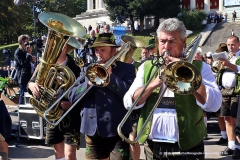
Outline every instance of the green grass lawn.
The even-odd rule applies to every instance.
[[[0,46],[0,66],[5,66],[6,57],[7,56],[3,54],[3,49],[8,49],[6,50],[10,49],[12,53],[11,58],[12,61],[13,59],[13,57],[14,53],[18,46],[18,43],[13,43],[15,44],[5,45]],[[154,30],[145,30],[145,31],[133,34],[134,35],[129,35],[132,36],[137,39],[141,41],[147,46],[149,41],[152,37],[151,38],[150,33],[155,32]],[[187,43],[188,43],[196,36],[202,31],[200,30],[196,31],[194,31],[193,34],[189,35],[188,40],[187,38]],[[133,57],[136,61],[137,60],[140,58],[141,54],[140,55],[141,51],[139,48],[134,52]],[[74,55],[72,54],[71,54],[72,56]]]

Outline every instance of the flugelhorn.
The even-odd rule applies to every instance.
[[[128,52],[130,48],[130,42],[126,42],[122,47],[120,51],[119,51],[103,66],[99,64],[95,63],[92,64],[87,67],[85,74],[76,81],[75,81],[73,85],[66,90],[55,102],[52,106],[47,109],[44,114],[44,119],[49,123],[52,125],[56,125],[60,123],[63,118],[69,113],[71,109],[77,105],[78,103],[93,86],[104,87],[108,84],[110,80],[110,76],[108,74],[107,70],[111,65],[115,63],[115,61],[120,59],[121,57],[122,56]],[[50,121],[47,116],[54,108],[55,105],[59,103],[62,98],[66,96],[73,87],[78,83],[84,79],[85,79],[86,76],[88,79],[92,84],[89,88],[85,90],[81,97],[75,102],[72,105],[68,110],[66,110],[64,114],[56,121]]]
[[[216,62],[215,60],[212,64],[211,68],[214,73],[219,73],[220,70],[224,69],[224,67],[220,62],[218,59]],[[225,51],[224,51],[227,55],[227,59],[230,60],[231,58],[231,56]],[[217,54],[219,53],[214,53]]]
[[[146,84],[143,88],[139,95],[133,103],[129,110],[118,126],[117,129],[119,136],[125,141],[130,144],[135,145],[135,144],[139,139],[141,135],[145,129],[147,124],[151,118],[155,110],[159,104],[166,90],[169,89],[174,92],[180,94],[190,94],[194,92],[200,87],[202,78],[200,73],[198,69],[193,65],[191,64],[195,55],[195,52],[199,44],[202,37],[200,34],[194,41],[193,46],[191,43],[191,48],[187,47],[184,53],[188,52],[189,49],[191,49],[191,54],[190,54],[187,62],[185,61],[178,61],[170,63],[166,68],[161,77],[163,81],[166,86],[159,97],[148,116],[134,141],[132,141],[126,137],[124,135],[121,130],[124,124],[134,109],[134,108],[139,101],[145,91],[147,87],[153,79],[158,73],[164,64],[160,63],[156,66],[156,69],[153,74],[149,79]],[[165,63],[164,60],[161,62]],[[153,60],[152,63],[154,62]]]
[[[59,95],[72,85],[75,81],[75,77],[72,71],[68,67],[56,65],[57,60],[62,52],[63,47],[68,43],[70,43],[69,38],[72,37],[81,37],[85,35],[85,30],[83,26],[75,20],[67,16],[58,13],[48,12],[41,12],[38,17],[41,23],[48,27],[48,34],[45,48],[41,59],[40,60],[39,68],[36,79],[36,83],[44,87],[40,87],[40,97],[34,98],[36,97],[31,97],[29,101],[39,116],[46,118],[52,121],[59,119],[62,115],[64,111],[59,107],[59,103],[56,103],[53,110],[44,116],[44,112],[53,104]]]

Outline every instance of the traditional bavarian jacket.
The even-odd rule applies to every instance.
[[[135,69],[133,65],[117,61],[116,66],[112,67],[112,73],[110,76],[110,83],[105,87],[95,87],[97,86],[92,87],[90,91],[86,94],[80,102],[78,107],[82,107],[81,115],[82,119],[81,128],[80,132],[88,135],[93,136],[96,132],[102,137],[111,137],[118,136],[117,127],[127,112],[124,106],[123,102],[123,98],[125,94],[131,85],[135,77]],[[76,80],[80,82],[74,86],[69,93],[69,98],[72,103],[76,102],[84,93],[87,87],[88,80],[86,76],[85,79],[81,81],[78,80],[85,74],[82,72],[80,77]],[[128,134],[132,131],[130,118],[128,118],[125,124],[122,129],[123,134]],[[82,70],[85,71],[86,67]]]
[[[200,142],[206,134],[206,128],[204,124],[203,113],[202,109],[206,111],[210,111],[215,112],[220,108],[222,96],[215,81],[214,75],[213,75],[210,67],[204,62],[198,61],[194,61],[194,65],[201,71],[202,78],[202,82],[205,86],[207,94],[207,98],[206,103],[202,105],[197,101],[193,95],[179,95],[175,94],[168,89],[164,95],[164,97],[170,95],[170,97],[174,97],[175,109],[170,109],[166,111],[171,111],[171,113],[166,115],[158,113],[163,110],[161,107],[156,109],[153,116],[147,124],[146,128],[143,132],[139,140],[140,143],[144,143],[148,139],[155,141],[159,139],[164,139],[167,137],[168,143],[170,138],[174,142],[178,142],[179,146],[182,150],[187,150],[192,148]],[[142,87],[147,81],[156,68],[151,65],[151,62],[148,61],[143,64],[139,68],[136,79],[129,90],[124,97],[124,103],[127,110],[132,104],[132,97],[134,93],[137,89]],[[139,131],[156,101],[159,96],[159,90],[158,88],[154,90],[145,103],[135,107],[136,109],[142,107],[141,115],[139,120],[138,127],[138,131]],[[166,87],[164,84],[162,88]]]

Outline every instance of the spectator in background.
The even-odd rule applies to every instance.
[[[87,34],[87,29],[84,25],[84,28]]]
[[[75,49],[74,50],[74,58],[83,58],[81,59],[85,58],[86,55],[82,54],[83,52],[82,53],[82,48],[77,48]],[[76,39],[82,46],[82,42],[83,43],[81,38],[79,37],[76,38]]]
[[[227,19],[228,15],[226,11],[224,15],[225,22],[227,22]]]
[[[90,36],[85,42],[84,47],[84,51],[86,55],[86,59],[88,63],[91,63],[96,61],[97,59],[95,53],[95,49],[93,48],[89,48],[94,42],[96,38],[95,34],[95,30],[91,30],[90,32]]]
[[[233,22],[235,22],[236,16],[237,14],[235,10],[234,10],[232,14],[232,18]]]
[[[108,24],[104,25],[104,33],[110,33],[110,26],[111,25]]]
[[[20,104],[24,104],[24,92],[27,92],[27,84],[31,77],[31,66],[30,62],[32,61],[31,50],[32,52],[32,47],[27,47],[25,44],[29,42],[29,36],[27,35],[20,35],[18,38],[19,47],[16,50],[14,56],[15,62],[16,60],[16,64],[15,68],[17,69],[17,73],[16,74],[20,89],[19,105]]]
[[[39,62],[39,58],[42,57],[43,47],[44,43],[43,45],[43,41],[40,37],[40,39],[37,39],[36,45],[37,49],[37,61],[36,66]]]
[[[96,33],[99,33],[99,29],[97,25],[96,29]]]
[[[92,26],[90,24],[88,28],[88,32],[89,34],[92,29]]]
[[[231,36],[235,36],[233,29],[231,29]]]
[[[9,66],[11,65],[11,61],[9,56],[6,60],[6,65]]]
[[[7,58],[10,58],[11,56],[11,51],[12,50],[8,49],[7,54]]]
[[[41,35],[42,43],[42,47],[45,48],[47,38],[44,34],[42,37]]]
[[[3,49],[3,54],[6,54],[7,50],[5,49]]]
[[[11,71],[10,66],[7,66],[6,69],[8,76],[7,76],[8,78],[11,74]]]

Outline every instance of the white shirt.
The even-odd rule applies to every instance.
[[[174,109],[166,109],[158,108],[154,111],[151,129],[149,137],[149,139],[153,139],[153,141],[160,141],[173,142],[173,143],[178,141],[178,130],[176,116],[176,110]],[[216,83],[215,78],[209,65],[204,62],[202,64],[201,76],[202,74],[202,82],[205,86],[206,91],[207,95],[206,102],[205,104],[202,104],[197,101],[196,100],[197,105],[201,107],[204,110],[208,112],[215,112],[220,108],[222,101],[222,95]],[[128,91],[125,95],[123,101],[124,99],[124,104],[126,109],[130,109],[133,103],[132,98],[136,90],[144,86],[144,62],[138,69],[138,71],[135,79],[133,83]],[[174,93],[171,91],[167,89],[167,90],[164,95],[164,97],[174,97]],[[143,107],[145,103],[142,104],[133,108],[137,109]],[[165,86],[163,84],[162,91]]]
[[[229,72],[224,72],[222,76],[222,86],[226,88],[231,88],[235,87],[236,84],[235,73],[234,71],[231,72],[227,71]],[[229,63],[235,64],[235,63],[237,59],[240,54],[240,49],[236,54],[236,55],[232,57],[229,61],[231,62]],[[239,74],[240,72],[240,66],[237,66],[238,72]]]

